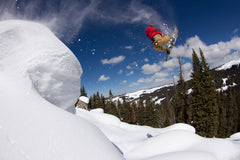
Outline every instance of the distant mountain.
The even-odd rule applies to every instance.
[[[122,101],[122,98],[124,97],[127,99],[125,100],[131,101],[139,99],[140,97],[144,97],[152,94],[161,90],[166,90],[166,88],[168,92],[170,87],[171,89],[173,86],[173,84],[168,84],[170,85],[165,85],[161,86],[148,89],[142,90],[137,91],[129,93],[126,93],[122,95],[114,97],[113,100],[113,101],[117,101],[118,100]],[[159,95],[158,93],[157,97],[154,98],[156,98],[155,101],[159,100]],[[166,95],[162,95],[163,96],[162,98],[166,97],[164,96]]]
[[[234,60],[227,63],[223,65],[213,69],[211,69],[211,73],[213,77],[215,82],[215,86],[218,91],[222,89],[222,90],[226,90],[229,86],[236,88],[239,88],[240,80],[240,59],[238,60]],[[149,95],[153,102],[154,100],[156,105],[157,104],[161,104],[165,101],[167,96],[170,101],[174,96],[175,90],[174,84],[167,84],[169,85],[165,85],[148,89],[136,91],[136,92],[127,93],[113,98],[113,101],[120,101],[124,100],[121,98],[125,97],[127,101],[135,101],[139,99],[141,96],[145,101]],[[191,90],[191,80],[189,80],[190,81],[187,81],[188,87],[188,91],[190,94]]]

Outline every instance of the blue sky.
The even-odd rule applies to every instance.
[[[183,65],[185,79],[189,79],[191,72],[191,58],[192,48],[198,51],[199,46],[203,49],[208,62],[211,67],[215,67],[233,59],[239,58],[240,42],[239,36],[240,32],[239,10],[240,2],[236,0],[225,1],[217,0],[203,0],[199,1],[179,0],[74,0],[65,1],[61,0],[46,0],[42,1],[38,0],[33,1],[25,0],[0,0],[1,8],[1,19],[17,18],[37,21],[46,25],[70,48],[79,60],[83,69],[83,74],[81,80],[81,85],[84,85],[89,96],[98,91],[106,97],[110,89],[116,95],[145,88],[157,86],[173,82],[173,77],[177,80],[178,69],[177,58],[180,57]],[[178,26],[180,32],[176,45],[168,62],[164,62],[164,53],[153,50],[151,41],[146,37],[145,32],[146,27],[151,24],[155,24],[166,33],[171,33],[174,26]]]
[[[76,54],[82,65],[84,72],[82,79],[82,83],[90,93],[98,91],[107,96],[110,88],[115,95],[122,93],[132,91],[146,87],[150,87],[167,83],[172,83],[172,75],[177,75],[178,67],[174,67],[171,71],[158,65],[152,66],[162,61],[163,61],[164,53],[158,52],[152,49],[152,44],[146,36],[144,32],[148,24],[144,22],[140,21],[136,23],[126,22],[122,23],[118,23],[114,21],[103,24],[91,21],[86,23],[78,36],[80,43],[77,39],[70,47]],[[163,20],[160,22],[155,22],[159,27],[164,23],[170,26],[177,25],[180,31],[180,34],[176,46],[182,45],[186,44],[186,40],[197,35],[201,41],[209,45],[217,43],[220,41],[229,41],[232,37],[238,35],[233,33],[236,29],[240,27],[239,21],[237,20],[240,15],[236,3],[231,4],[226,1],[179,1],[164,1],[162,4],[161,1],[142,1],[142,9],[149,7]],[[167,75],[163,80],[159,79],[160,83],[155,83],[150,79],[148,84],[147,82],[137,84],[138,81],[146,81],[156,73],[160,73],[164,76]],[[147,75],[144,71],[142,67],[147,64],[149,64],[148,68],[156,68],[158,67],[162,69]],[[119,63],[104,64],[100,61],[106,59],[109,61],[118,58],[120,59],[124,57]],[[183,56],[183,63],[190,62],[189,58],[185,59]],[[160,18],[156,17],[156,21]],[[98,79],[102,76],[102,80]],[[153,19],[150,21],[154,23]],[[106,6],[107,8],[111,6]]]

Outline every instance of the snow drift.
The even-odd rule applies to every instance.
[[[63,110],[64,109],[70,110],[80,94],[80,78],[82,71],[80,64],[71,51],[59,40],[54,35],[50,30],[43,25],[31,22],[12,20],[10,21],[4,21],[0,22],[0,114],[0,159],[9,160],[24,160],[28,159],[41,160],[62,160],[97,159],[108,160],[122,159],[122,156],[116,148],[97,127],[86,121],[70,113]]]
[[[195,130],[192,126],[185,124],[180,123],[164,128],[154,128],[146,126],[140,126],[132,125],[122,122],[116,117],[108,114],[104,114],[102,109],[97,109],[89,111],[84,110],[76,107],[76,114],[81,117],[98,126],[101,130],[121,151],[127,160],[194,160],[240,160],[240,137],[239,133],[233,134],[230,138],[226,139],[212,138],[205,138],[195,134]]]
[[[64,109],[70,109],[76,101],[79,94],[80,82],[80,78],[82,71],[80,64],[71,51],[47,28],[39,24],[31,22],[15,21],[2,21],[0,24],[0,70],[16,76],[20,79],[25,78],[25,81],[29,81],[40,95],[42,97],[54,104]]]

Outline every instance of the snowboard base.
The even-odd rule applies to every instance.
[[[177,27],[175,27],[173,33],[170,38],[169,42],[167,44],[167,52],[164,59],[166,62],[168,60],[169,56],[170,55],[176,41],[178,37],[179,32]]]

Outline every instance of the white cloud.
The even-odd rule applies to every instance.
[[[171,78],[163,78],[161,79],[157,79],[153,82],[155,83],[150,84],[154,87],[157,86],[166,85],[164,84],[169,84],[173,83],[173,79]]]
[[[161,70],[161,65],[159,64],[154,63],[153,65],[147,64],[143,65],[142,68],[141,67],[143,73],[146,74],[150,74],[155,73]]]
[[[141,78],[136,82],[134,82],[129,85],[129,87],[137,86],[141,84],[142,83],[150,83],[154,81],[150,78],[145,78],[147,79]]]
[[[120,84],[126,84],[127,82],[127,80],[123,80]]]
[[[139,86],[138,85],[140,84],[136,82],[134,82],[130,84],[129,87]]]
[[[122,74],[123,72],[123,70],[119,70],[118,74]]]
[[[239,32],[239,28],[236,28],[233,32],[233,34],[237,34],[235,33]]]
[[[183,72],[184,71],[186,71],[191,70],[192,66],[192,64],[190,63],[186,63],[182,65]]]
[[[133,46],[126,46],[123,48],[130,50],[134,49],[133,48]]]
[[[207,45],[203,42],[202,42],[198,36],[194,36],[194,37],[189,38],[184,45],[176,46],[173,50],[171,54],[171,56],[176,58],[180,56],[181,57],[193,58],[192,57],[192,49],[194,49],[198,54],[199,52],[199,48],[201,48],[208,63],[212,68],[218,66],[236,58],[240,58],[240,54],[234,54],[235,52],[239,53],[240,49],[240,39],[239,37],[235,37],[230,40],[231,41],[222,42],[222,41],[215,44]]]
[[[152,79],[156,80],[157,79],[161,79],[166,77],[169,76],[169,72],[165,71],[161,72],[159,72],[154,74],[152,77]]]
[[[104,64],[113,64],[111,65],[116,64],[117,64],[121,62],[125,59],[125,56],[117,56],[119,57],[114,57],[110,59],[105,59],[101,60],[101,63]]]
[[[144,62],[149,62],[149,60],[150,59],[146,58],[145,57]]]
[[[126,67],[127,69],[131,69],[133,68],[129,65],[127,65]]]
[[[101,75],[98,80],[99,81],[106,81],[110,79],[109,75],[108,77],[105,77],[105,75]]]
[[[145,78],[141,78],[136,81],[138,82],[134,82],[130,84],[130,87],[136,86],[141,84],[142,83],[152,83],[152,81],[155,85],[156,87],[156,83],[159,84],[169,83],[169,79],[168,81],[167,76],[169,76],[169,72],[167,71],[163,71],[161,72],[155,73],[153,76]]]
[[[146,46],[145,48],[143,48],[139,51],[144,52],[145,52],[147,48]]]
[[[138,66],[137,62],[134,62],[133,61],[132,66],[137,67],[138,67]]]
[[[179,66],[178,59],[177,58],[173,58],[167,61],[164,61],[162,65],[164,67],[168,69],[169,70],[173,70],[175,68]]]
[[[129,76],[134,74],[134,71],[131,71],[125,75]]]
[[[191,63],[186,63],[182,65],[183,75],[184,80],[186,81],[190,79],[191,79],[192,65]]]
[[[131,64],[126,66],[126,68],[130,70],[131,69],[137,69],[138,67],[138,66],[137,62],[135,62],[131,63]]]

